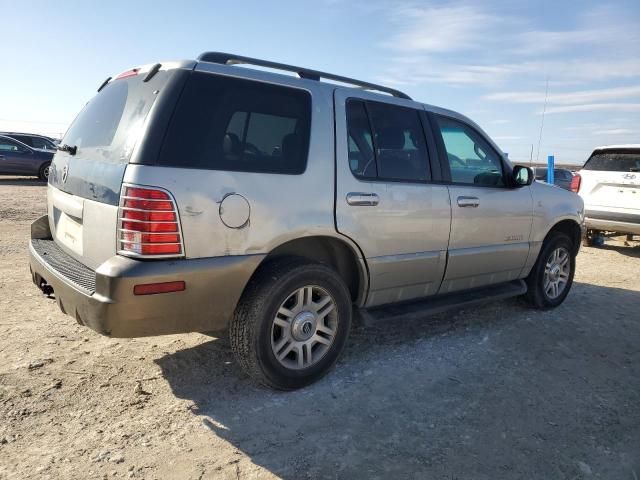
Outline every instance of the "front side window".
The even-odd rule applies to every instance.
[[[485,186],[505,186],[503,177],[502,164],[498,155],[495,151],[475,130],[463,123],[447,117],[436,116],[439,128],[445,147],[451,173],[452,182]]]
[[[310,135],[311,99],[309,93],[302,90],[241,79],[237,79],[196,72],[188,81],[170,125],[162,150],[159,163],[173,166],[219,170],[288,174],[300,174],[305,172]]]
[[[17,143],[11,142],[10,140],[0,139],[0,151],[7,152],[16,152],[24,150],[25,149],[20,148]]]
[[[431,179],[426,142],[418,111],[414,109],[376,102],[365,102],[351,99],[347,104],[347,117],[348,151],[350,168],[357,177],[383,180],[402,181],[427,181]]]

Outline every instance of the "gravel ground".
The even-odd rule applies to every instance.
[[[245,478],[330,479],[420,478],[439,479],[640,479],[640,242],[624,245],[622,239],[608,241],[604,248],[582,248],[573,290],[563,305],[551,312],[533,312],[514,299],[416,321],[371,327],[355,326],[337,369],[315,385],[294,393],[276,393],[253,386],[234,363],[228,341],[195,334],[126,340],[104,338],[63,315],[30,281],[26,254],[30,222],[45,212],[45,187],[28,179],[2,178],[0,186],[0,478],[120,478],[173,479]]]

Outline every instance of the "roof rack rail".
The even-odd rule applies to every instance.
[[[318,81],[322,78],[348,84],[355,85],[368,90],[374,90],[390,94],[395,97],[412,100],[408,95],[398,90],[383,86],[350,78],[310,69],[259,59],[221,52],[204,52],[198,57],[198,61],[228,65],[239,64],[245,64],[287,71],[296,73],[301,78]]]

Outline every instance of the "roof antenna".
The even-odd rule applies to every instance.
[[[545,115],[546,111],[548,95],[549,81],[549,77],[547,74],[546,81],[545,98],[544,103],[541,121],[538,144],[537,148],[536,161],[538,164],[539,158],[540,148],[543,129]]]

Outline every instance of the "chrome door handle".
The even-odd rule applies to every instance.
[[[346,195],[346,200],[349,205],[354,206],[376,206],[379,202],[379,198],[377,194],[373,193],[351,192]]]
[[[457,199],[457,205],[460,207],[470,207],[475,208],[479,206],[479,199],[476,197],[463,196],[459,196]]]

